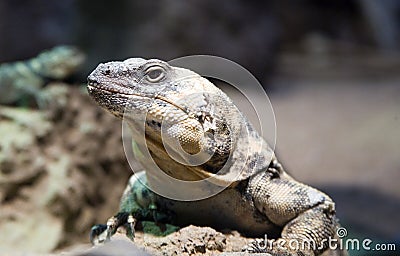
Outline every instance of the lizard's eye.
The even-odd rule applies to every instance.
[[[165,71],[162,67],[158,66],[154,66],[149,68],[148,68],[145,73],[148,81],[153,83],[158,82],[164,78],[165,76]]]

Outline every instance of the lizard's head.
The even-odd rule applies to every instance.
[[[57,46],[40,54],[35,58],[31,60],[30,65],[32,68],[34,70],[42,76],[54,79],[63,79],[70,75],[74,72],[82,65],[86,58],[84,53],[74,46],[62,45],[61,46]]]
[[[140,58],[132,58],[124,61],[117,61],[99,64],[95,70],[88,76],[88,89],[89,93],[96,101],[99,104],[118,117],[122,118],[126,111],[147,111],[151,106],[149,105],[162,91],[171,89],[168,85],[172,83],[176,78],[172,68],[166,62],[158,60],[147,60]]]
[[[132,58],[124,61],[118,61],[101,64],[88,76],[88,91],[97,103],[115,115],[126,120],[133,130],[139,131],[133,139],[141,146],[145,143],[153,159],[164,172],[176,178],[186,180],[196,180],[212,176],[218,172],[218,177],[231,173],[233,169],[227,169],[223,173],[219,172],[227,162],[238,140],[244,137],[240,133],[247,132],[247,121],[228,97],[208,80],[189,70],[171,66],[164,61],[153,59]],[[236,149],[233,161],[239,160],[246,163],[246,153]],[[243,145],[248,142],[241,142],[243,148],[248,149]],[[139,140],[141,135],[145,142]]]

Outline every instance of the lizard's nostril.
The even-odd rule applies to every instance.
[[[87,80],[89,84],[96,84],[97,82],[94,76],[93,75],[89,75],[87,79]]]

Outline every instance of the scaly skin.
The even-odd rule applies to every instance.
[[[41,53],[36,57],[25,61],[19,61],[11,63],[5,63],[0,65],[0,104],[11,104],[16,102],[27,96],[33,96],[40,107],[43,107],[46,103],[47,99],[45,94],[41,93],[41,90],[49,80],[61,80],[66,78],[75,72],[81,65],[85,58],[84,54],[76,48],[71,46],[58,46]]]
[[[146,170],[132,177],[122,197],[119,212],[104,225],[95,226],[90,234],[93,242],[103,242],[99,235],[105,230],[107,240],[114,234],[119,225],[127,225],[127,235],[133,239],[135,222],[148,219],[158,222],[166,222],[181,226],[189,224],[206,225],[218,228],[235,229],[249,236],[275,238],[267,241],[268,245],[265,249],[257,240],[244,249],[249,252],[266,252],[276,255],[318,255],[327,249],[327,238],[334,237],[338,224],[333,201],[325,194],[295,180],[284,170],[271,149],[227,96],[206,79],[189,70],[171,66],[162,61],[134,58],[119,62],[111,62],[99,65],[88,77],[88,91],[98,104],[119,118],[125,118],[132,130],[137,152],[143,152],[147,149],[157,166],[151,164],[146,156],[137,157]],[[180,201],[169,199],[153,192],[137,180],[140,179],[150,187],[155,188],[162,186],[174,191],[174,183],[170,186],[160,176],[159,170],[179,180],[192,181],[210,178],[208,182],[222,186],[227,185],[223,191],[211,197],[195,201]],[[288,245],[291,240],[317,244],[316,248],[295,250]],[[207,161],[197,164],[186,164],[182,160],[190,163],[192,155],[209,156]],[[191,193],[188,189],[179,193]]]

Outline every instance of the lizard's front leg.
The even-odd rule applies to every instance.
[[[267,171],[255,175],[249,182],[248,191],[252,196],[256,208],[264,214],[275,224],[282,227],[281,237],[275,240],[269,240],[265,241],[258,239],[245,249],[250,252],[268,252],[274,255],[319,255],[328,248],[328,239],[334,237],[338,224],[335,214],[334,203],[327,195],[315,189],[294,180],[284,172],[279,163],[275,159]]]
[[[112,217],[108,219],[107,224],[101,224],[93,226],[90,233],[90,239],[93,244],[101,243],[107,241],[117,230],[121,226],[125,226],[126,230],[126,234],[132,241],[134,238],[135,229],[134,228],[137,221],[149,220],[157,222],[164,220],[167,215],[159,212],[155,203],[155,199],[156,195],[146,187],[145,171],[132,175],[124,192],[120,202],[120,208],[118,213]]]

